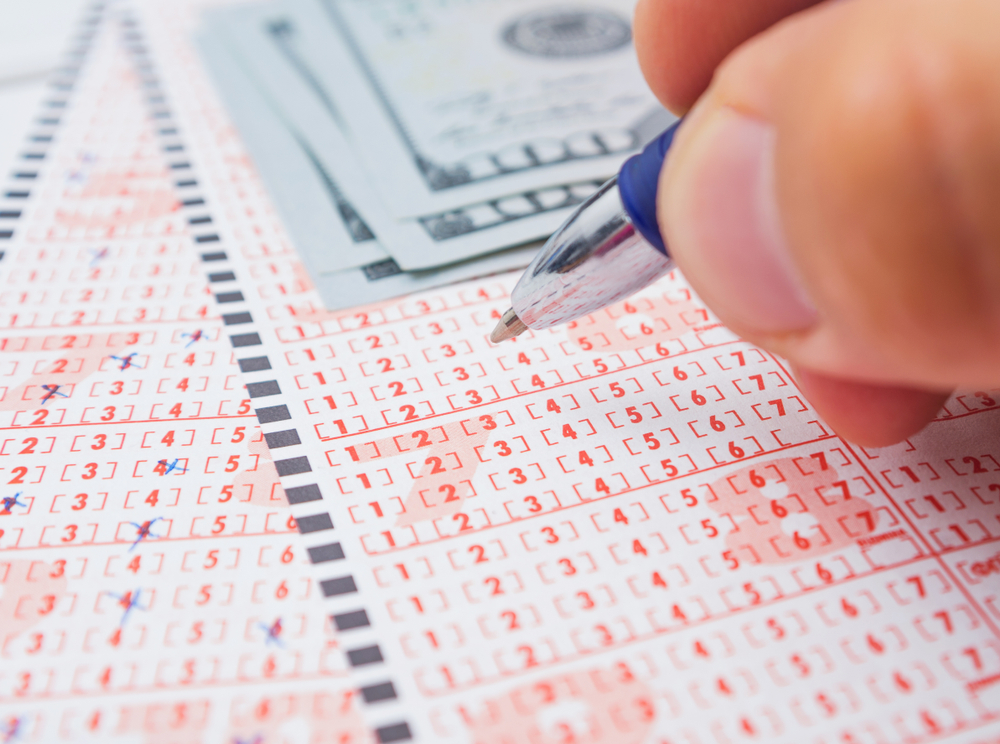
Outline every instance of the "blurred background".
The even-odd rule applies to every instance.
[[[23,135],[33,114],[37,109],[36,104],[42,93],[46,75],[57,65],[71,31],[84,4],[82,0],[1,0],[0,5],[0,168],[7,169],[23,141]]]

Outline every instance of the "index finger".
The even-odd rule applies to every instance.
[[[686,112],[708,86],[716,66],[737,46],[789,15],[817,4],[820,0],[639,0],[635,10],[634,37],[640,65],[651,89],[664,105],[677,113]]]

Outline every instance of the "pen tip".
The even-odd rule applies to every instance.
[[[518,317],[512,308],[506,311],[499,322],[490,335],[490,341],[495,344],[520,335],[528,328]]]

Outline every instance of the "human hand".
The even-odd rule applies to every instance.
[[[951,389],[1000,387],[1000,75],[1000,2],[985,0],[639,0],[633,29],[640,63],[653,92],[677,114],[690,110],[661,173],[659,217],[670,252],[697,292],[728,326],[745,338],[790,360],[806,397],[841,436],[867,446],[885,446],[913,434],[931,420]]]

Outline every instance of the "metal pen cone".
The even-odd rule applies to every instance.
[[[499,322],[490,335],[490,341],[495,344],[518,336],[527,330],[527,326],[520,320],[512,308],[506,311]]]

